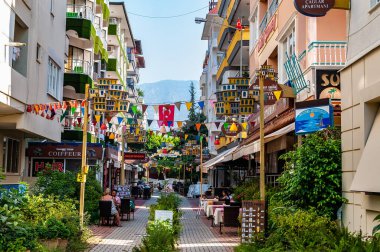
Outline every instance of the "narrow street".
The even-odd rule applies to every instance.
[[[211,221],[206,218],[203,214],[197,219],[197,204],[198,200],[194,199],[189,199],[182,197],[181,211],[183,211],[182,223],[183,227],[178,245],[179,251],[192,252],[206,252],[210,251],[221,252],[228,252],[233,251],[233,247],[238,246],[240,240],[235,229],[231,231],[236,233],[233,235],[229,229],[226,229],[226,234],[220,235],[218,226],[213,228],[210,225]],[[132,251],[133,247],[138,246],[146,232],[146,225],[148,220],[149,212],[148,207],[156,202],[158,196],[156,193],[151,199],[146,201],[143,206],[137,206],[134,220],[126,221],[122,222],[123,227],[118,228],[102,227],[95,227],[96,233],[106,232],[111,232],[102,239],[91,239],[90,243],[99,243],[93,247],[90,252],[121,251]]]

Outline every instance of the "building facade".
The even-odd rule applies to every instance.
[[[49,120],[33,113],[27,113],[27,104],[45,104],[51,102],[62,101],[63,93],[63,84],[65,64],[65,56],[67,45],[65,22],[66,16],[66,1],[32,1],[10,0],[0,2],[1,23],[2,31],[0,37],[0,70],[3,80],[0,86],[0,164],[6,176],[5,183],[16,183],[20,181],[26,172],[27,162],[25,155],[25,150],[29,141],[33,139],[45,139],[59,142],[61,138],[61,131],[59,123],[55,120]]]
[[[380,36],[378,32],[380,24],[380,1],[367,0],[365,1],[351,1],[351,8],[349,22],[349,29],[348,50],[346,67],[341,71],[342,89],[342,151],[343,195],[348,201],[343,210],[343,216],[344,224],[352,231],[357,232],[362,231],[364,235],[371,235],[375,217],[380,213],[380,187],[377,181],[379,170],[377,163],[377,156],[379,152],[379,145],[378,141],[380,125],[379,105],[380,97],[380,76],[378,70],[380,59]]]

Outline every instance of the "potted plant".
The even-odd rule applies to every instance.
[[[40,224],[37,229],[38,235],[41,240],[41,244],[43,244],[47,249],[52,250],[56,249],[58,246],[58,235],[59,225],[60,225],[58,220],[53,217],[48,218],[44,223],[40,223]]]

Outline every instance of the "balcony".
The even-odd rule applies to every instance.
[[[271,5],[270,5],[268,10],[264,16],[259,26],[259,34],[262,34],[265,30],[268,24],[277,10],[279,5],[278,2],[278,0],[272,0]]]
[[[77,33],[79,38],[90,39],[96,35],[95,27],[94,29],[93,25],[94,19],[94,13],[90,6],[81,5],[69,4],[67,6],[66,17],[66,30],[73,30]]]
[[[307,59],[309,66],[344,66],[346,61],[347,42],[341,41],[314,41],[308,46]]]
[[[244,26],[248,25],[248,18],[250,14],[249,12],[250,10],[249,5],[250,1],[248,0],[231,0],[228,7],[227,11],[227,15],[226,17],[230,25],[231,25],[235,26],[238,19],[239,18],[240,18],[242,23]]]
[[[79,93],[84,94],[85,92],[85,84],[92,84],[92,65],[90,62],[78,59],[68,59],[67,63],[65,64],[64,85],[65,86],[72,86],[78,94]]]
[[[220,50],[222,50],[224,43],[227,42],[227,38],[228,34],[231,30],[232,28],[229,27],[228,20],[226,19],[224,19],[223,23],[219,32],[217,40],[218,48]]]
[[[228,66],[228,62],[226,56],[220,65],[216,76],[217,82],[219,85],[221,81],[224,73],[227,70]]]
[[[217,6],[219,16],[224,18],[225,16],[226,11],[228,6],[230,2],[230,0],[219,0]]]
[[[240,57],[235,57],[240,53],[242,49],[241,46],[241,42],[243,45],[243,66],[248,64],[248,60],[249,53],[248,55],[249,46],[250,32],[247,28],[247,30],[241,30],[243,31],[237,30],[235,33],[228,47],[227,54],[226,52],[226,57],[228,60],[228,64],[231,65],[239,65],[240,67]],[[244,51],[245,48],[247,52]]]

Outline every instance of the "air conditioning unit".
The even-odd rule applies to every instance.
[[[107,47],[107,51],[111,53],[115,50],[115,47],[111,45],[110,45],[108,46]]]
[[[242,91],[242,98],[248,98],[248,91]]]

